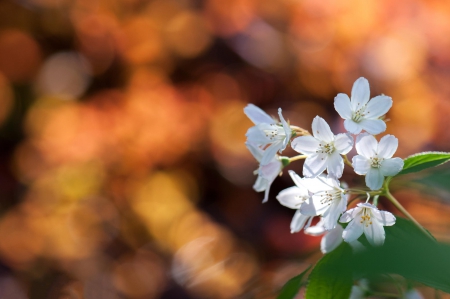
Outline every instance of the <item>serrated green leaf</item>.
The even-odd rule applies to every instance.
[[[347,265],[352,255],[351,249],[349,245],[344,243],[330,253],[326,254],[316,265],[309,276],[309,281],[306,292],[305,299],[313,299],[317,298],[326,299],[348,299],[350,294],[352,285],[353,285],[351,268]]]
[[[404,166],[402,171],[398,175],[416,172],[429,168],[434,167],[447,162],[450,160],[450,153],[442,152],[424,152],[420,153],[407,157],[404,161]]]
[[[283,287],[280,293],[277,298],[278,299],[293,299],[298,293],[301,286],[301,282],[306,273],[308,272],[311,267],[311,266],[304,271],[298,275],[290,279]]]

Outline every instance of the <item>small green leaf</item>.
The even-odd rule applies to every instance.
[[[306,292],[305,299],[313,299],[317,298],[326,299],[348,299],[350,295],[351,289],[353,284],[351,268],[347,266],[352,256],[352,252],[350,247],[347,243],[343,243],[333,251],[325,255],[317,264],[309,276],[309,281]]]
[[[304,276],[309,270],[311,266],[304,271],[300,274],[290,279],[283,287],[279,295],[278,295],[277,299],[293,299],[298,293],[301,286],[301,282]]]
[[[402,171],[398,175],[416,172],[429,168],[434,167],[447,162],[450,160],[450,153],[442,152],[424,152],[420,153],[407,157],[404,161],[404,166]]]

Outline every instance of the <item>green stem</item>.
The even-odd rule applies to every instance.
[[[308,157],[305,155],[299,155],[297,156],[296,156],[289,158],[289,162],[292,162],[298,160],[305,159]]]
[[[385,191],[386,192],[385,195],[396,207],[399,210],[415,224],[425,235],[434,241],[434,240],[430,235],[419,223],[400,203],[390,192],[388,188],[386,188]]]
[[[352,163],[349,161],[347,155],[342,155],[343,159],[344,159],[344,163],[351,167],[353,167]]]

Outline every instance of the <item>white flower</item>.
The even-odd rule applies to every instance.
[[[310,200],[310,195],[307,189],[303,183],[303,179],[297,175],[294,171],[290,170],[289,173],[291,177],[296,185],[292,187],[282,190],[276,197],[281,204],[289,208],[297,210],[292,220],[290,228],[291,228],[291,233],[295,233],[300,231],[304,226],[309,227],[313,217],[309,216],[302,215],[299,209],[303,203]]]
[[[424,299],[424,298],[418,291],[414,289],[411,289],[407,291],[402,298],[405,299]]]
[[[271,185],[275,179],[281,171],[283,167],[281,161],[275,155],[268,164],[259,166],[258,170],[255,171],[258,176],[256,181],[253,187],[255,191],[260,192],[265,191],[264,200],[263,198],[263,203],[268,201],[268,197]],[[256,146],[246,142],[246,146],[253,155],[258,162],[262,159],[264,151]]]
[[[347,211],[340,217],[339,221],[342,223],[346,223],[350,222],[343,232],[343,239],[347,242],[352,242],[356,240],[364,233],[369,243],[374,246],[379,246],[383,245],[385,238],[385,232],[383,226],[391,226],[395,224],[396,217],[392,213],[385,211],[379,211],[375,206],[368,203],[359,203],[356,208],[351,209]]]
[[[391,135],[385,135],[378,144],[375,137],[366,133],[357,136],[356,143],[356,148],[358,155],[354,156],[352,160],[352,164],[356,173],[362,175],[366,175],[365,181],[367,186],[372,190],[376,190],[381,189],[385,176],[393,176],[402,170],[404,163],[401,158],[392,158],[398,146],[398,139]]]
[[[266,149],[265,150],[260,162],[263,166],[271,163],[277,152],[281,152],[285,149],[291,138],[292,132],[289,126],[283,117],[281,108],[279,108],[278,113],[282,124],[279,124],[262,110],[253,104],[249,104],[244,108],[244,112],[255,125],[248,130],[246,134],[247,140],[248,142]]]
[[[386,130],[386,123],[379,118],[388,112],[392,105],[392,100],[390,97],[382,95],[374,97],[369,102],[370,96],[370,90],[368,80],[362,77],[355,81],[351,94],[351,101],[346,94],[340,93],[335,98],[334,105],[336,110],[343,119],[345,119],[344,124],[345,128],[352,134],[358,134],[363,130],[367,131],[368,133],[376,135]]]
[[[344,167],[344,163],[341,154],[346,154],[353,148],[353,138],[349,133],[334,135],[326,121],[317,115],[312,122],[312,130],[313,136],[301,136],[296,138],[292,141],[291,145],[294,150],[308,156],[306,157],[303,169],[303,175],[307,177],[315,177],[321,174],[327,168],[328,175],[335,178],[340,178],[342,175]]]
[[[314,236],[318,236],[323,235],[321,242],[321,252],[324,254],[331,252],[341,244],[343,240],[342,236],[343,230],[342,226],[338,225],[333,229],[329,231],[325,231],[324,222],[322,218],[316,225],[311,227],[305,228],[305,233]]]
[[[341,213],[343,213],[346,209],[348,197],[344,189],[340,188],[339,181],[333,178],[327,178],[324,176],[320,176],[316,178],[307,178],[303,179],[304,184],[312,194],[311,201],[305,201],[300,208],[301,215],[313,216],[322,215],[324,228],[329,231],[335,227]]]

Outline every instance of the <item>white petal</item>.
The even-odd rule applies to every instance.
[[[344,240],[345,241],[349,243],[354,241],[356,240],[362,235],[363,231],[363,226],[359,221],[359,219],[354,219],[354,220],[350,222],[346,228],[345,228],[342,236]]]
[[[390,109],[392,105],[392,101],[391,97],[380,95],[382,96],[377,96],[371,99],[368,103],[365,110],[365,118],[374,119],[375,119],[387,113],[389,109]]]
[[[250,128],[249,128],[246,134],[247,140],[250,143],[257,145],[264,145],[270,143],[270,140],[258,126],[254,126]]]
[[[413,289],[412,289],[410,290],[409,290],[405,293],[403,298],[406,299],[424,299],[424,298],[417,290]]]
[[[263,203],[267,202],[269,198],[269,194],[271,185],[272,182],[268,182],[267,185],[266,189],[265,190],[264,197],[262,203]]]
[[[308,195],[308,190],[305,184],[306,184],[302,178],[292,170],[287,171],[294,182],[302,191],[305,196]]]
[[[366,78],[361,77],[355,81],[353,86],[352,89],[351,96],[351,100],[352,110],[355,111],[362,107],[363,106],[369,101],[370,97],[370,91],[369,84]]]
[[[335,97],[334,102],[334,106],[339,115],[344,119],[351,119],[352,117],[352,111],[351,106],[350,99],[347,94],[340,93]]]
[[[385,131],[386,129],[386,124],[383,120],[377,119],[363,119],[359,124],[364,130],[371,134],[376,135]]]
[[[317,196],[313,196],[311,201],[311,199],[310,199],[306,201],[301,205],[300,210],[302,214],[311,216],[315,216],[324,214],[328,209],[329,208],[328,204],[323,204],[320,202],[321,198]]]
[[[301,230],[304,226],[306,222],[310,217],[308,216],[302,215],[298,209],[295,213],[290,225],[291,233],[295,233]]]
[[[327,164],[328,154],[324,154],[321,153],[317,154],[313,154],[307,157],[305,160],[303,168],[303,175],[306,177],[315,177],[319,175],[324,171],[327,166]]]
[[[257,146],[248,142],[245,143],[245,144],[247,148],[257,161],[260,162],[261,158],[262,160],[263,150],[261,149]]]
[[[277,153],[282,147],[282,143],[283,142],[279,141],[272,144],[267,148],[264,151],[263,156],[260,162],[261,165],[266,165],[272,162],[275,157]]]
[[[342,176],[344,168],[344,164],[343,159],[340,154],[336,151],[332,153],[332,154],[328,156],[327,167],[327,171],[329,176],[333,178],[339,178]]]
[[[329,178],[328,178],[323,175],[324,176],[319,176],[315,178],[306,178],[302,179],[302,182],[307,189],[312,193],[317,193],[322,191],[331,190],[333,189],[333,181]]]
[[[282,109],[280,108],[279,107],[278,112],[286,137],[283,141],[283,145],[282,149],[284,150],[289,142],[290,141],[291,133],[292,132],[289,125],[287,123],[282,115]]]
[[[327,122],[322,118],[318,116],[316,116],[313,120],[312,124],[313,136],[322,141],[324,141],[328,143],[333,141],[334,139],[334,135],[331,130]]]
[[[324,218],[323,216],[324,221],[324,225],[325,229],[329,231],[335,228],[340,215],[341,215],[342,211],[340,207],[339,203],[333,202],[329,208],[327,214]]]
[[[365,289],[364,291],[361,287],[354,285],[352,287],[349,299],[364,299],[365,297]]]
[[[259,174],[266,179],[270,181],[272,181],[278,176],[280,172],[282,167],[282,163],[278,160],[276,160],[266,165],[261,165],[259,169]]]
[[[380,157],[385,159],[390,158],[391,158],[397,149],[398,147],[398,139],[392,135],[384,135],[380,140],[377,151],[379,156]]]
[[[344,122],[344,126],[347,131],[353,134],[358,134],[362,131],[362,127],[360,124],[355,122],[351,119],[346,119]]]
[[[390,226],[394,225],[396,220],[395,216],[392,213],[385,211],[374,210],[376,209],[372,210],[372,213],[377,220],[384,226]]]
[[[292,209],[299,209],[301,205],[304,201],[303,196],[305,196],[304,192],[302,192],[302,190],[296,186],[282,190],[276,197],[280,204],[282,205]]]
[[[330,231],[322,238],[321,243],[321,252],[325,254],[331,252],[341,244],[343,240],[342,236],[343,232],[343,229],[341,225],[337,225],[334,229]]]
[[[335,140],[334,144],[337,151],[341,154],[346,154],[352,149],[353,145],[353,138],[350,134],[346,133],[342,133],[335,136]]]
[[[357,207],[355,208],[353,208],[347,211],[340,217],[339,222],[343,223],[347,223],[351,221],[352,219],[356,218],[358,213],[360,213],[362,209]]]
[[[257,192],[261,192],[265,190],[266,190],[268,181],[262,177],[258,175],[258,176],[254,185],[253,184],[253,189]]]
[[[317,150],[319,147],[320,141],[314,137],[312,136],[302,136],[295,138],[291,143],[291,147],[296,151],[303,154],[308,155],[315,154]]]
[[[365,250],[365,246],[360,242],[356,240],[355,241],[349,242],[350,247],[351,245],[352,251],[353,253],[357,253],[361,252]]]
[[[365,133],[357,136],[356,140],[356,144],[355,146],[358,154],[363,156],[369,159],[375,156],[377,152],[377,147],[378,145],[376,140],[374,136],[373,136],[369,134]]]
[[[370,164],[370,160],[365,157],[361,155],[357,155],[352,158],[352,165],[354,169],[355,173],[356,173],[360,175],[365,175],[369,170],[371,166]]]
[[[252,104],[248,104],[244,109],[244,112],[251,121],[256,125],[260,124],[261,123],[275,124],[276,123],[274,119],[268,115],[268,114],[258,107]]]
[[[366,185],[372,190],[377,190],[381,188],[384,180],[384,177],[379,168],[375,168],[371,167],[367,173],[365,179]]]
[[[381,167],[380,166],[381,173],[385,176],[393,176],[397,174],[402,170],[404,163],[404,161],[400,158],[390,158],[392,159],[387,159],[383,161]]]
[[[319,222],[314,226],[313,226],[306,228],[305,229],[304,233],[310,235],[315,236],[319,236],[325,233],[326,231],[323,225],[323,219],[321,218]]]
[[[385,232],[382,224],[377,220],[372,218],[372,224],[366,225],[368,226],[363,226],[364,232],[366,236],[367,239],[372,246],[379,246],[383,245],[385,238]]]

